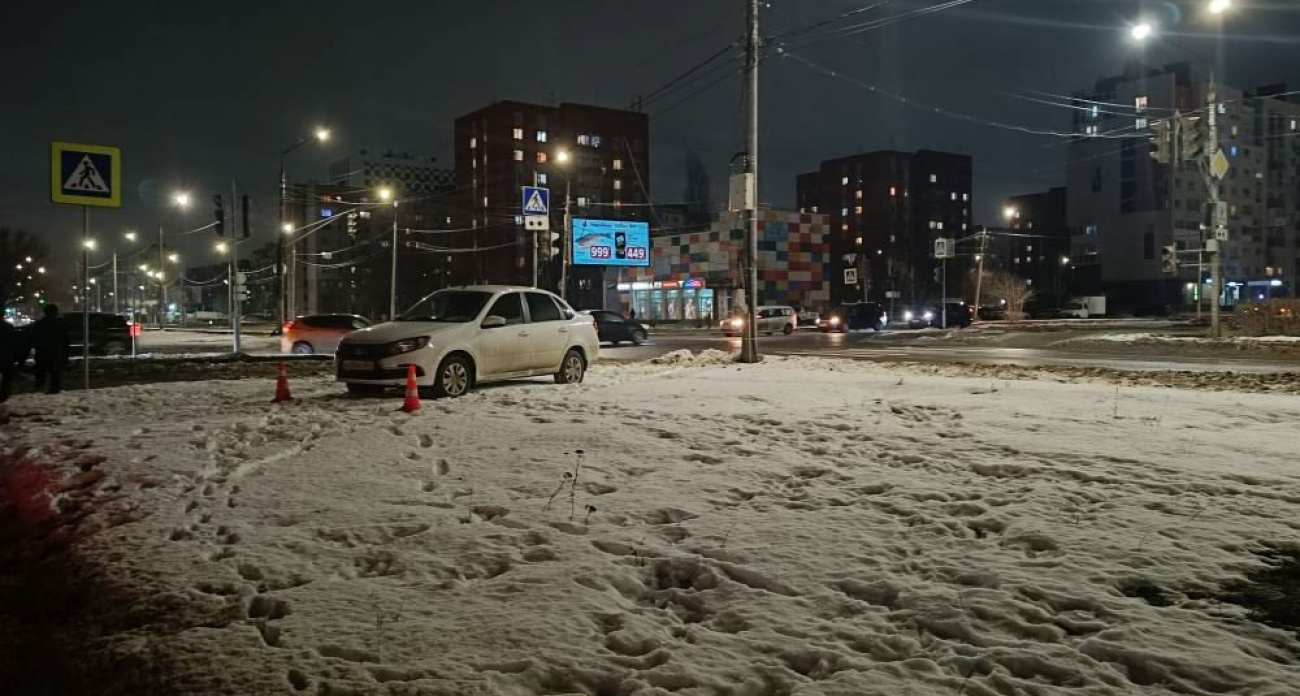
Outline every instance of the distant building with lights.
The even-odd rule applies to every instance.
[[[399,197],[423,195],[451,195],[455,189],[455,172],[451,169],[435,166],[436,157],[420,157],[403,152],[386,151],[381,154],[363,149],[335,160],[329,166],[329,179],[331,184],[348,187],[356,191],[376,189],[386,186],[394,188]]]

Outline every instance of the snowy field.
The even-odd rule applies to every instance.
[[[212,332],[178,329],[171,329],[164,331],[145,331],[138,340],[137,353],[159,356],[199,354],[229,355],[233,346],[232,336],[228,333]],[[263,331],[251,334],[247,333],[241,336],[241,351],[250,354],[278,353],[280,349],[279,338],[265,335]]]
[[[1195,345],[1215,346],[1224,345],[1240,347],[1261,346],[1300,346],[1300,336],[1248,336],[1217,339],[1189,336],[1175,336],[1146,332],[1100,334],[1070,339],[1062,343],[1084,343],[1093,342],[1135,344],[1139,343],[1156,344]]]
[[[273,407],[265,381],[134,386],[52,398],[15,397],[0,447],[10,458],[22,445],[38,445],[17,465],[51,473],[55,498],[24,507],[34,529],[70,546],[126,590],[105,612],[125,614],[81,659],[164,681],[166,694],[587,694],[968,696],[1163,694],[1295,695],[1300,692],[1300,647],[1295,634],[1250,621],[1244,609],[1210,599],[1219,585],[1257,562],[1251,551],[1300,537],[1300,476],[1296,440],[1300,398],[1289,396],[925,375],[863,363],[786,359],[745,367],[674,356],[661,365],[598,366],[581,387],[538,381],[491,387],[458,401],[430,403],[414,417],[394,412],[398,399],[350,400],[325,379],[296,381],[294,403]]]

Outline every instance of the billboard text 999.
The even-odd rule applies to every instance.
[[[650,266],[650,245],[649,224],[644,222],[586,219],[579,218],[572,221],[573,265],[622,266]]]

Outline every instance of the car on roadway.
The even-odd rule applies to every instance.
[[[794,307],[796,313],[797,325],[800,328],[807,327],[816,328],[820,320],[820,314],[814,309],[798,306]]]
[[[119,356],[131,353],[134,340],[140,335],[141,327],[128,321],[125,316],[110,313],[92,312],[89,315],[89,354],[94,355]],[[70,354],[76,356],[82,353],[83,338],[86,334],[83,329],[84,314],[80,312],[71,312],[59,315],[68,333],[70,345]]]
[[[788,335],[794,332],[798,323],[797,314],[793,307],[780,305],[769,305],[756,308],[756,324],[758,332],[770,335],[777,333]],[[747,317],[743,314],[738,314],[723,320],[719,325],[725,335],[735,337],[743,334]]]
[[[300,316],[286,323],[280,333],[281,352],[299,355],[324,354],[334,354],[342,338],[351,332],[371,326],[372,322],[362,316],[347,314],[318,314]]]
[[[888,312],[879,304],[874,302],[858,302],[839,306],[824,315],[819,323],[819,329],[825,333],[844,332],[870,329],[878,332],[884,330],[889,322]]]
[[[605,310],[590,310],[582,313],[592,317],[596,323],[599,340],[603,343],[610,343],[615,346],[623,342],[629,342],[640,347],[648,339],[648,331],[644,325],[634,319],[630,319],[617,312]]]
[[[947,306],[946,328],[969,328],[973,322],[974,316],[974,307],[960,302],[950,302],[943,305],[926,305],[910,310],[903,311],[902,319],[905,325],[912,329],[931,328],[945,328],[945,323],[942,307]]]
[[[428,295],[396,320],[379,324],[344,335],[336,353],[336,377],[355,395],[377,394],[387,388],[405,385],[409,366],[414,366],[416,384],[438,397],[461,397],[483,383],[551,374],[558,384],[581,383],[588,367],[600,357],[597,324],[592,316],[578,314],[564,300],[545,290],[526,287],[486,285],[443,289]]]

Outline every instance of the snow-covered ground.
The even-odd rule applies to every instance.
[[[1194,343],[1214,344],[1229,343],[1244,344],[1261,343],[1274,343],[1285,344],[1300,343],[1300,336],[1267,336],[1251,337],[1247,336],[1222,339],[1212,339],[1203,337],[1185,336],[1174,336],[1145,332],[1099,334],[1071,339],[1069,342],[1101,342],[1124,343],[1181,343],[1185,344]]]
[[[137,341],[137,353],[159,355],[210,353],[214,355],[231,353],[233,340],[231,334],[219,332],[173,329],[164,331],[145,331]],[[279,353],[280,349],[279,338],[258,334],[243,334],[241,338],[241,351],[251,354]]]
[[[1289,396],[923,375],[862,363],[777,358],[755,367],[672,353],[653,364],[595,368],[581,387],[536,381],[491,387],[458,401],[431,403],[413,417],[394,412],[396,399],[348,400],[327,380],[296,381],[293,403],[273,406],[263,381],[137,386],[49,398],[17,396],[0,447],[38,446],[23,466],[53,473],[56,509],[80,519],[64,531],[74,549],[134,592],[119,609],[132,616],[84,657],[163,673],[169,694],[824,694],[950,696],[1169,694],[1295,695],[1300,690],[1300,645],[1293,634],[1248,620],[1243,609],[1204,598],[1254,560],[1250,551],[1300,535],[1300,474],[1295,457],[1300,400]]]

